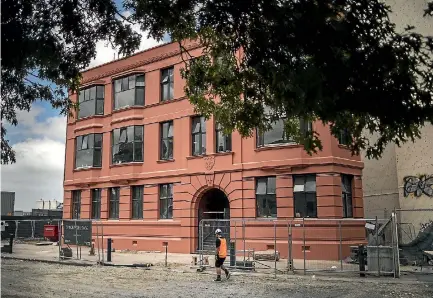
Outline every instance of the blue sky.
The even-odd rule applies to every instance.
[[[40,199],[63,201],[63,182],[64,156],[66,125],[66,117],[60,114],[59,110],[53,109],[49,103],[44,101],[36,101],[29,112],[23,111],[17,111],[18,126],[4,125],[7,129],[7,138],[16,152],[17,163],[9,165],[2,165],[1,174],[1,190],[16,191],[15,210],[29,211],[36,206],[36,201]],[[99,41],[96,45],[97,53],[96,58],[91,62],[90,67],[112,61],[114,50],[106,46],[106,41]],[[143,36],[139,51],[158,45],[157,41],[150,39],[146,39],[147,33],[141,32]],[[162,42],[169,42],[170,38],[167,34]],[[135,25],[133,29],[139,32],[139,26]],[[116,0],[116,4],[122,1]]]

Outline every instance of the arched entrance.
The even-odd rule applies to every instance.
[[[199,236],[197,248],[212,251],[215,249],[215,237],[214,233],[217,228],[220,228],[223,232],[224,236],[228,239],[230,238],[230,206],[229,201],[225,193],[221,190],[216,188],[212,188],[203,193],[200,199],[198,207],[198,234]]]

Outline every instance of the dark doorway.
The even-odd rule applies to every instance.
[[[198,218],[199,222],[198,231],[199,238],[198,249],[201,249],[213,251],[215,248],[215,237],[214,233],[217,228],[221,229],[225,238],[228,240],[230,236],[230,221],[227,220],[230,218],[230,210],[229,201],[224,192],[215,188],[209,190],[203,194],[202,198],[200,199],[198,211]]]

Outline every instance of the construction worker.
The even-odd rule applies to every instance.
[[[226,280],[230,278],[230,273],[225,267],[223,264],[227,255],[227,243],[226,239],[222,236],[222,232],[219,228],[215,230],[216,240],[216,248],[215,265],[216,269],[217,277],[214,281],[221,281],[221,269],[224,270],[226,276]]]

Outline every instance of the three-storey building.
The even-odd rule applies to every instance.
[[[103,226],[104,237],[111,237],[115,249],[148,250],[160,250],[163,242],[167,242],[170,252],[192,253],[199,247],[199,220],[228,218],[232,219],[232,228],[226,232],[246,239],[247,246],[265,250],[274,244],[273,222],[255,220],[262,218],[284,220],[303,217],[324,219],[363,218],[363,208],[361,174],[363,165],[358,156],[353,156],[344,146],[344,137],[339,141],[330,135],[329,128],[318,122],[312,124],[323,142],[323,151],[311,156],[304,151],[303,147],[284,138],[282,121],[275,123],[273,130],[263,133],[255,133],[253,137],[243,139],[237,131],[228,136],[224,135],[213,119],[206,120],[195,112],[184,93],[184,83],[179,72],[184,66],[177,43],[169,43],[82,72],[82,85],[79,93],[70,94],[71,100],[79,102],[79,110],[68,118],[66,148],[64,191],[64,219],[74,218],[98,220]],[[307,245],[312,257],[331,258],[336,255],[337,228],[328,226],[318,231],[324,237]],[[348,245],[364,237],[362,223],[357,234],[353,229],[343,241]],[[287,229],[278,228],[277,246],[287,246]],[[187,47],[193,56],[200,56],[201,50],[197,43],[189,43]],[[244,224],[243,231],[234,229],[236,219],[251,219]],[[294,246],[299,245],[299,253],[306,249],[294,232]],[[328,248],[330,252],[323,255],[323,250]],[[280,247],[282,254],[288,251]]]

